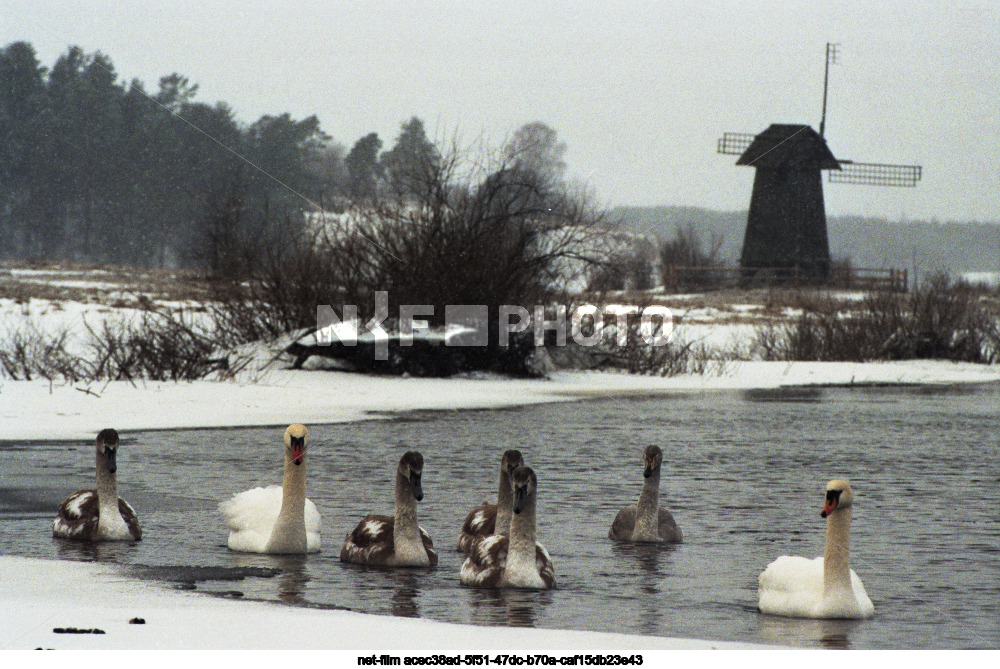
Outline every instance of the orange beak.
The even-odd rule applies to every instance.
[[[292,447],[292,451],[293,461],[295,465],[301,465],[304,452],[304,447],[293,443]]]
[[[835,500],[827,499],[821,512],[821,518],[825,518],[834,511],[837,507],[837,501]]]

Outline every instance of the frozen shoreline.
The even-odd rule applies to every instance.
[[[123,578],[112,566],[68,561],[54,561],[0,555],[0,602],[3,608],[0,627],[0,650],[47,648],[77,650],[254,649],[373,650],[487,650],[505,652],[532,650],[566,651],[611,650],[621,651],[764,648],[747,644],[580,631],[506,627],[486,627],[282,605],[274,603],[228,600],[208,595],[173,591],[159,584]],[[55,634],[55,628],[98,629],[105,634]],[[141,618],[145,624],[129,624],[133,618]]]
[[[251,383],[223,381],[49,384],[46,380],[24,381],[0,380],[0,440],[64,440],[91,439],[101,427],[129,430],[285,425],[292,423],[321,424],[354,421],[414,410],[484,409],[573,400],[591,397],[734,389],[757,389],[787,386],[831,385],[979,383],[1000,381],[1000,366],[920,360],[901,362],[856,363],[778,362],[741,362],[729,364],[722,375],[656,377],[610,372],[556,372],[548,379],[529,380],[494,377],[438,379],[371,376],[350,373],[296,370],[270,370]]]

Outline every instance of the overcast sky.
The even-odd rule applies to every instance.
[[[736,157],[715,154],[716,139],[725,131],[759,132],[773,122],[820,125],[825,43],[840,42],[840,64],[831,68],[826,134],[832,152],[841,159],[922,164],[925,176],[916,189],[824,184],[828,213],[915,219],[1000,221],[1000,2],[854,2],[830,0],[751,2],[544,2],[523,0],[451,2],[208,1],[154,0],[133,3],[65,0],[5,0],[0,20],[0,45],[23,39],[33,44],[46,67],[71,45],[108,54],[122,79],[139,78],[152,93],[165,73],[179,72],[200,85],[198,101],[230,103],[241,121],[251,122],[264,114],[318,115],[325,131],[347,147],[374,130],[390,148],[403,121],[416,114],[434,137],[451,138],[457,131],[469,144],[481,137],[498,145],[525,122],[543,121],[566,142],[569,175],[588,182],[607,205],[689,205],[730,210],[747,208],[754,169],[734,166]]]

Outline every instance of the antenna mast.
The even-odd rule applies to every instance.
[[[827,100],[827,95],[829,71],[830,64],[837,64],[837,59],[839,51],[839,43],[826,43],[826,59],[824,79],[824,85],[822,115],[819,132],[820,136],[824,137]]]

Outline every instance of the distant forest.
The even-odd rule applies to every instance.
[[[368,197],[376,186],[391,183],[408,157],[433,150],[418,117],[403,123],[395,146],[382,152],[382,141],[374,132],[360,139],[349,153],[324,133],[315,115],[298,121],[286,113],[263,116],[251,124],[240,123],[227,103],[208,104],[194,100],[199,87],[177,72],[161,78],[156,91],[147,91],[141,81],[119,82],[112,60],[100,52],[88,54],[73,46],[49,68],[41,65],[31,44],[16,41],[0,50],[0,258],[75,260],[151,266],[195,266],[215,269],[243,241],[267,242],[303,223],[302,212],[349,197]]]
[[[304,226],[303,212],[320,207],[336,210],[350,200],[363,201],[384,192],[406,193],[411,165],[434,163],[440,158],[417,116],[402,123],[393,147],[386,149],[375,132],[358,139],[349,151],[324,133],[316,116],[295,120],[287,112],[264,116],[249,124],[239,121],[226,103],[208,104],[194,100],[199,87],[177,72],[161,78],[155,91],[147,91],[142,81],[121,82],[109,57],[71,47],[50,68],[41,65],[31,44],[18,41],[0,49],[0,258],[85,261],[146,266],[187,266],[222,272],[248,240],[265,245]],[[828,221],[833,258],[848,258],[855,267],[949,270],[953,272],[1000,271],[1000,224],[901,222],[836,216]],[[746,212],[723,212],[687,207],[623,207],[612,212],[625,228],[658,235],[665,241],[690,224],[707,242],[714,232],[722,236],[722,259],[735,264],[742,244]],[[560,176],[565,166],[560,157],[566,148],[544,124],[534,123],[521,128],[521,139],[547,146],[554,157],[548,170]]]
[[[946,271],[955,274],[970,272],[1000,272],[1000,223],[929,222],[923,221],[892,222],[883,219],[841,216],[828,218],[828,234],[832,259],[848,259],[855,268],[890,268],[915,270],[922,275],[928,272]],[[663,241],[673,238],[678,230],[692,226],[706,243],[714,233],[722,237],[721,256],[726,264],[738,264],[746,225],[747,211],[726,212],[700,208],[663,206],[659,207],[621,207],[614,210],[612,218],[620,220],[623,227],[637,232],[657,234]]]

